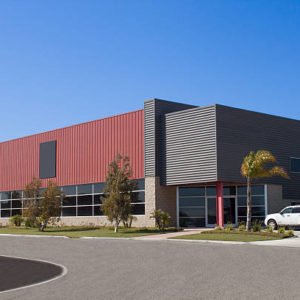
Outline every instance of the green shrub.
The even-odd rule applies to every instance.
[[[241,224],[240,226],[239,224],[238,231],[245,231],[246,230],[246,226],[244,224]]]
[[[151,218],[154,218],[157,226],[158,226],[159,230],[162,231],[168,226],[171,220],[171,218],[169,214],[165,212],[160,209],[156,210],[154,210],[151,216]]]
[[[26,218],[24,223],[25,227],[34,227],[34,224],[33,223],[30,219]]]
[[[294,231],[292,230],[288,230],[287,232],[287,236],[290,237],[294,236]]]
[[[23,221],[23,219],[21,215],[17,214],[13,216],[10,219],[10,224],[14,226],[21,226],[21,225]]]
[[[284,234],[285,232],[285,228],[284,227],[280,227],[278,230],[279,235],[280,234]]]
[[[228,224],[225,229],[225,231],[233,231],[234,229],[234,228],[232,224]]]
[[[256,221],[252,223],[252,231],[255,232],[261,232],[261,222]]]
[[[220,231],[224,229],[220,226],[218,226],[214,229],[217,231]]]
[[[267,225],[266,230],[266,232],[272,233],[273,232],[273,228],[271,226]]]

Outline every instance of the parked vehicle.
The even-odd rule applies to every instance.
[[[283,209],[278,213],[271,214],[267,215],[264,222],[265,224],[270,226],[274,229],[278,229],[278,226],[300,226],[300,205],[296,205],[298,206],[289,206]]]

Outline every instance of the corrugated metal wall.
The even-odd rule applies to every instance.
[[[294,120],[245,110],[219,105],[216,106],[217,118],[217,132],[218,170],[218,180],[230,182],[245,182],[245,178],[240,175],[240,169],[243,159],[251,150],[256,151],[261,149],[271,151],[278,161],[278,164],[285,168],[288,173],[289,171],[290,180],[284,179],[280,177],[274,177],[269,179],[265,178],[258,182],[266,183],[283,184],[283,197],[289,199],[300,199],[300,173],[290,173],[290,157],[300,157],[300,121]]]
[[[174,112],[192,108],[196,106],[181,103],[168,101],[159,99],[153,99],[145,101],[144,105],[145,117],[145,177],[161,176],[162,153],[164,150],[162,146],[162,133],[164,130],[163,118],[166,113]]]
[[[162,155],[162,183],[168,185],[208,182],[217,180],[217,173],[216,132],[216,116],[215,105],[211,106],[195,108],[173,113],[166,114],[164,118],[164,124],[165,130],[163,140],[163,146],[164,152]]]
[[[107,171],[108,164],[118,152],[122,154],[130,157],[134,178],[144,178],[144,110],[140,110],[132,112],[64,128],[5,142],[0,143],[0,191],[15,190],[22,189],[32,180],[33,176],[39,177],[39,144],[46,141],[57,140],[57,165],[56,178],[52,179],[60,186],[97,182],[104,182]],[[43,186],[46,186],[47,178],[43,182]]]

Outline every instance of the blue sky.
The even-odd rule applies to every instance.
[[[0,141],[11,139],[142,108],[144,100],[152,98],[180,101],[200,106],[217,103],[300,119],[300,1],[274,1],[268,0],[252,1],[152,0],[109,0],[103,1],[31,0],[1,0],[0,5],[0,85],[1,119]]]

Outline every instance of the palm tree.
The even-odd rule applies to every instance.
[[[246,230],[249,231],[251,226],[251,181],[254,179],[276,176],[276,175],[281,176],[288,179],[289,177],[284,169],[278,166],[274,166],[268,169],[265,165],[267,163],[271,163],[275,164],[277,162],[275,158],[270,151],[263,150],[259,150],[256,152],[252,151],[245,157],[241,166],[241,175],[247,178],[247,215]]]

